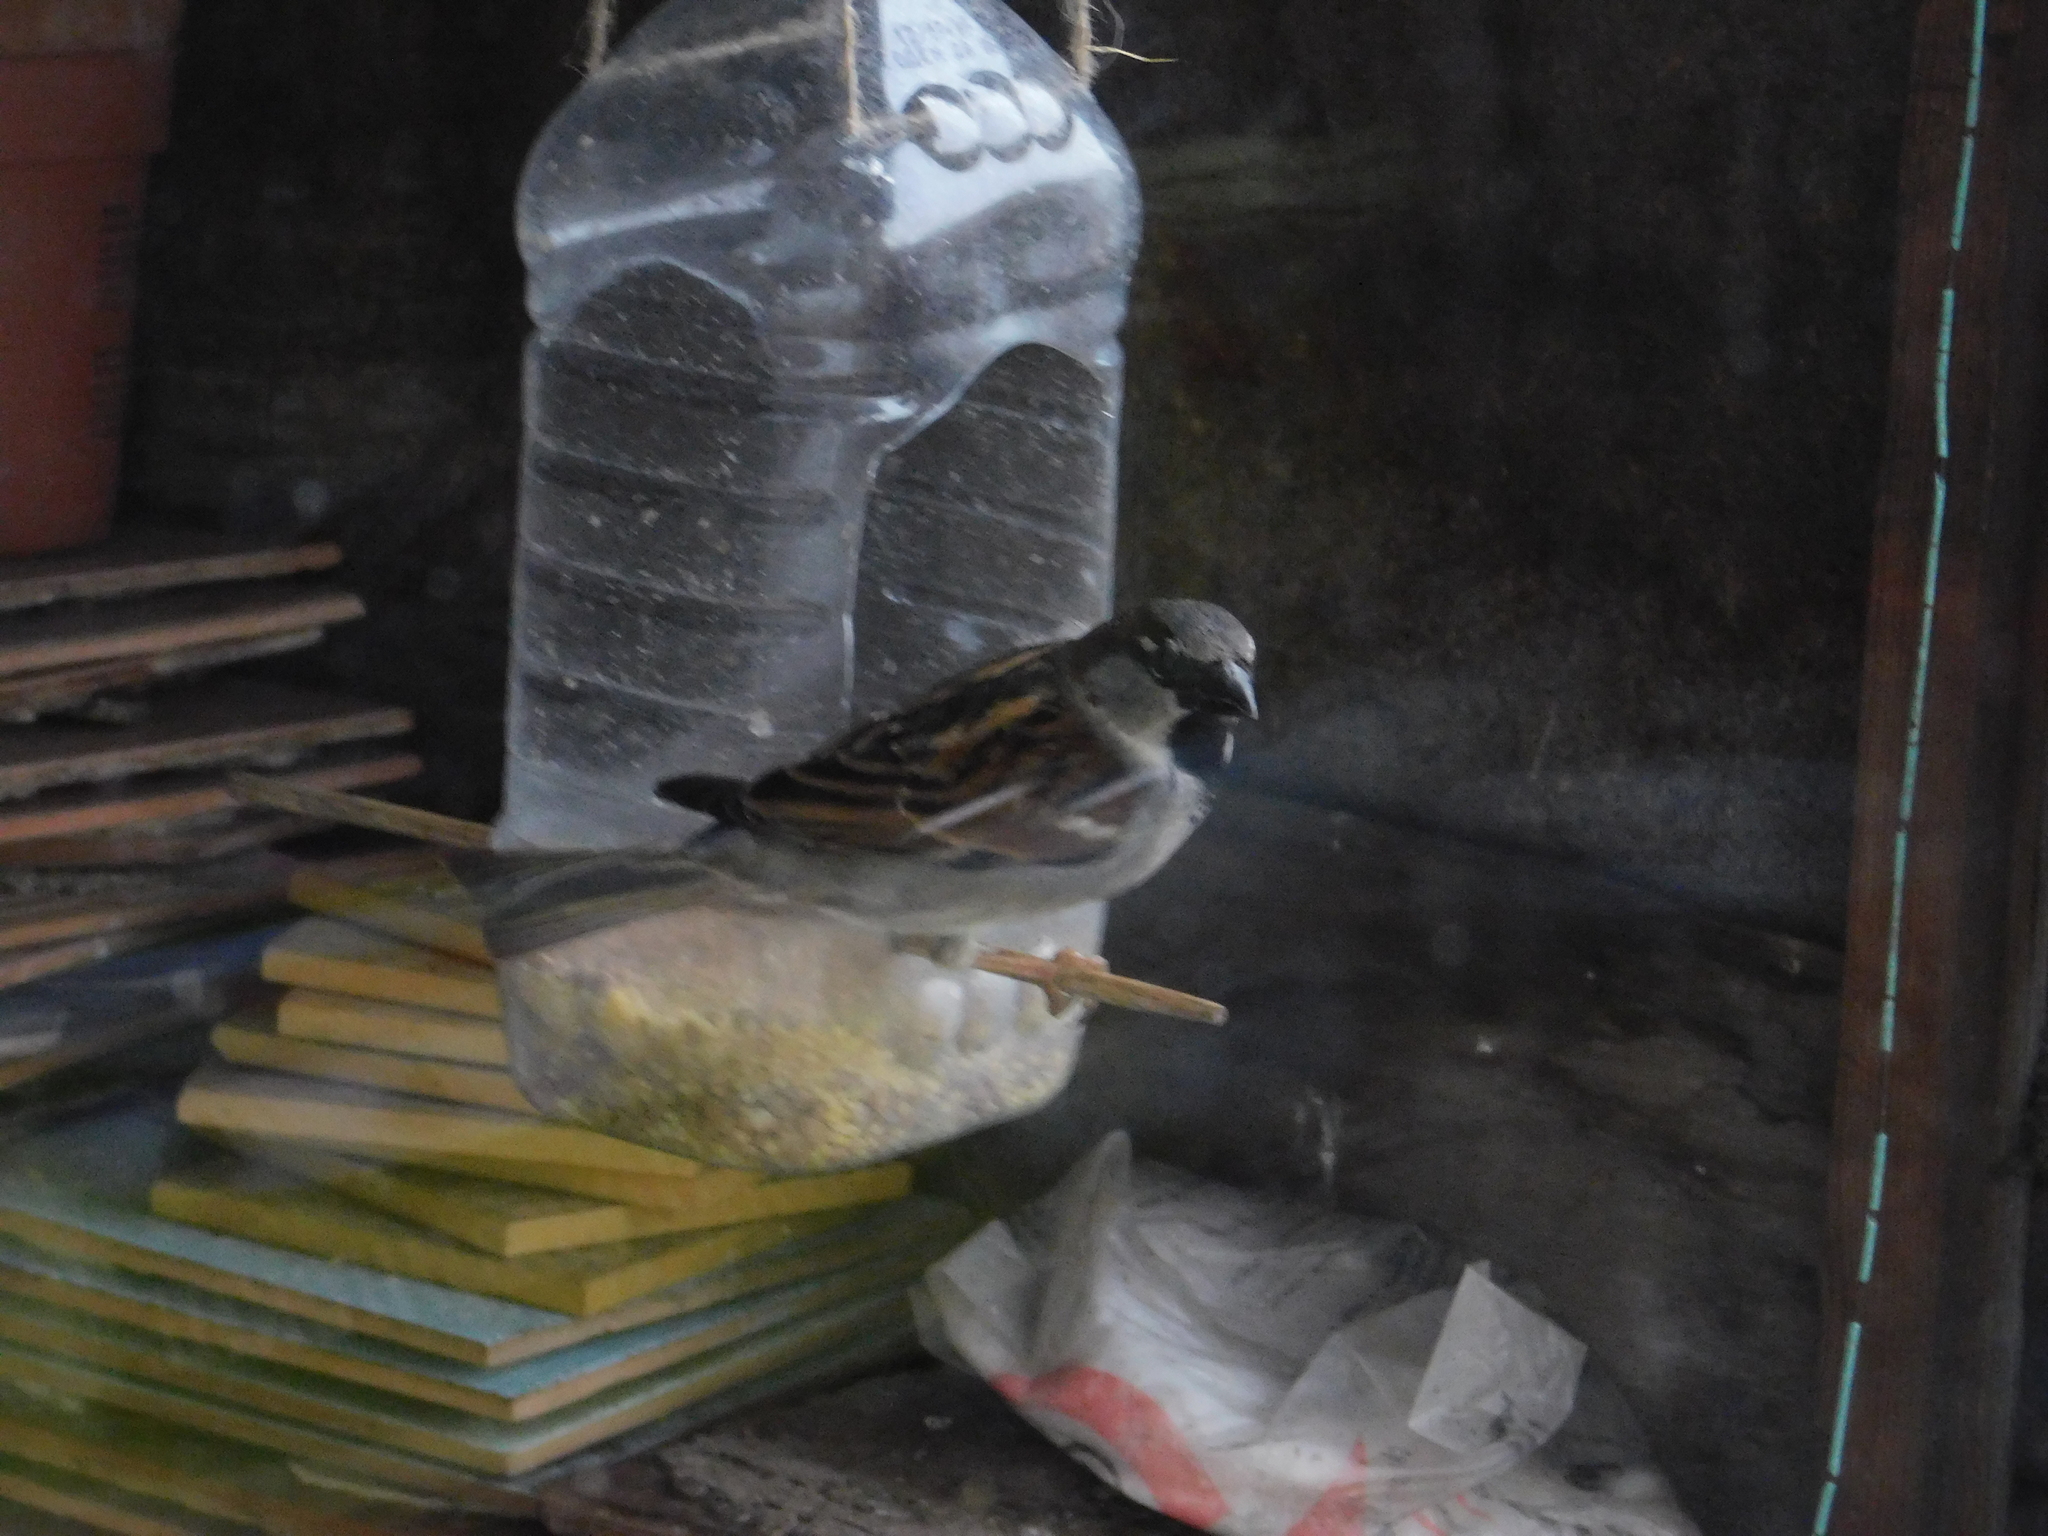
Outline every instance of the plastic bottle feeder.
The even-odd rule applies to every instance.
[[[994,0],[867,0],[721,6],[671,0],[563,106],[532,151],[518,207],[531,315],[504,809],[493,836],[499,850],[676,847],[703,823],[655,796],[654,784],[681,771],[757,775],[991,654],[1084,631],[1110,612],[1122,322],[1139,223],[1135,178],[1120,140],[1067,64]],[[1032,983],[941,966],[872,933],[813,914],[699,906],[587,934],[500,963],[515,1074],[544,1110],[709,1161],[795,1172],[882,1159],[1037,1107],[1066,1084],[1078,1051],[1084,1001],[1056,1010]],[[1097,947],[1103,914],[1097,905],[976,938],[1040,956]]]

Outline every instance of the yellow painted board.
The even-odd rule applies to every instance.
[[[866,1297],[744,1337],[711,1352],[520,1424],[504,1423],[199,1345],[162,1339],[133,1328],[25,1300],[0,1312],[0,1337],[17,1347],[207,1397],[290,1422],[494,1477],[516,1477],[809,1356],[825,1353],[862,1336],[904,1328],[908,1310],[900,1291]]]
[[[241,1161],[168,1174],[151,1187],[150,1210],[160,1217],[257,1242],[586,1318],[797,1238],[851,1219],[857,1208],[773,1218],[715,1229],[515,1258],[486,1254],[454,1239],[376,1211],[281,1170]]]
[[[506,1066],[509,1062],[509,1045],[503,1025],[447,1011],[372,1000],[308,988],[292,988],[278,1002],[276,1020],[279,1033],[294,1038],[481,1065]]]
[[[692,1180],[564,1164],[541,1164],[481,1156],[424,1154],[407,1158],[410,1165],[580,1196],[605,1203],[630,1206],[654,1212],[689,1210],[699,1198],[696,1180],[709,1176],[759,1177],[730,1170],[703,1169]],[[330,1150],[355,1154],[362,1149],[329,1143]]]
[[[247,1013],[222,1022],[212,1030],[211,1041],[221,1056],[237,1066],[299,1075],[529,1115],[538,1113],[506,1070],[341,1046],[283,1036],[276,1029],[274,1019]]]
[[[457,1238],[485,1252],[510,1258],[715,1227],[771,1217],[893,1201],[909,1193],[913,1172],[907,1164],[888,1164],[844,1174],[783,1179],[712,1169],[687,1182],[701,1197],[694,1205],[661,1211],[443,1170],[378,1163],[284,1143],[250,1140],[237,1145],[363,1203]]]
[[[408,1152],[403,1159],[405,1166],[459,1173],[476,1178],[581,1196],[608,1204],[625,1205],[656,1212],[689,1208],[698,1197],[695,1181],[708,1175],[721,1176],[735,1171],[706,1169],[689,1178],[636,1174],[557,1163],[535,1163],[479,1156]],[[388,1161],[392,1159],[356,1141],[315,1139],[296,1144],[352,1157]]]
[[[437,854],[423,848],[302,866],[291,879],[289,897],[299,907],[412,943],[489,965],[492,961],[476,906]]]
[[[294,1475],[286,1456],[96,1405],[73,1402],[60,1412],[41,1405],[16,1389],[0,1389],[0,1444],[13,1461],[34,1465],[29,1475],[51,1483],[74,1477],[177,1508],[181,1518],[202,1517],[201,1530],[219,1530],[221,1521],[236,1522],[234,1530],[251,1526],[277,1536],[390,1536],[392,1510],[310,1487]]]
[[[502,1018],[501,998],[492,967],[456,957],[326,917],[308,917],[290,927],[264,950],[262,976],[275,982],[492,1019]]]
[[[408,1161],[413,1153],[487,1157],[513,1163],[568,1164],[674,1179],[691,1179],[703,1170],[694,1162],[583,1128],[510,1113],[290,1075],[247,1071],[214,1064],[193,1073],[179,1097],[176,1117],[185,1125],[208,1132],[344,1146],[386,1160]]]

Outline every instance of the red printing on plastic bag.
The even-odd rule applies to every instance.
[[[1063,1367],[1034,1380],[1011,1373],[997,1374],[990,1382],[1011,1403],[1045,1408],[1092,1430],[1119,1454],[1144,1483],[1160,1513],[1204,1529],[1226,1517],[1230,1507],[1157,1401],[1122,1378],[1095,1368],[1079,1365]]]

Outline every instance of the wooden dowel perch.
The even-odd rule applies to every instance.
[[[1115,1006],[1216,1025],[1227,1023],[1228,1009],[1216,1002],[1110,972],[1104,959],[1063,948],[1052,960],[1006,948],[982,951],[973,962],[975,968],[1039,985],[1045,991],[1055,1013],[1064,1007],[1067,996],[1084,996]]]
[[[229,790],[240,802],[380,831],[441,846],[478,850],[489,848],[490,830],[486,824],[464,820],[351,793],[294,785],[241,770],[229,774]]]
[[[1040,986],[1056,1013],[1073,997],[1085,997],[1112,1006],[1216,1025],[1227,1023],[1228,1009],[1216,1002],[1111,972],[1103,959],[1064,949],[1051,959],[1009,949],[984,950],[971,962],[974,968]],[[292,785],[242,770],[229,774],[229,790],[240,802],[399,835],[439,846],[476,850],[489,848],[489,827],[485,824],[419,810],[352,793]]]

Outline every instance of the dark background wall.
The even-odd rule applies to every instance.
[[[1830,954],[1725,919],[1827,940],[1841,928],[1868,524],[1884,406],[1895,174],[1910,17],[1907,0],[1669,0],[1122,0],[1125,47],[1171,63],[1114,62],[1098,90],[1138,157],[1148,224],[1129,327],[1120,578],[1126,597],[1183,592],[1227,601],[1261,637],[1265,717],[1220,812],[1176,864],[1113,914],[1108,951],[1121,968],[1227,1001],[1227,1031],[1107,1017],[1092,1029],[1078,1082],[1053,1110],[940,1156],[929,1176],[1002,1198],[1046,1179],[1109,1126],[1130,1125],[1144,1151],[1228,1178],[1421,1221],[1528,1278],[1619,1379],[1707,1536],[1787,1536],[1810,1527],[1817,1434],[1818,1251],[1835,1004]],[[509,211],[525,146],[576,78],[581,5],[565,0],[190,0],[170,150],[153,181],[125,513],[337,536],[372,615],[281,670],[416,707],[429,770],[416,799],[480,818],[496,805],[523,317]]]
[[[1839,927],[1866,529],[1882,405],[1894,173],[1909,7],[1701,0],[1645,8],[1581,0],[1134,0],[1122,7],[1128,49],[1172,63],[1111,62],[1099,93],[1140,158],[1149,224],[1131,324],[1121,563],[1124,594],[1202,593],[1237,607],[1265,643],[1268,724],[1247,758],[1255,782],[1436,825],[1580,855],[1810,933]],[[494,808],[522,316],[509,204],[526,144],[576,78],[581,6],[574,3],[191,0],[170,150],[157,168],[145,254],[127,509],[244,526],[296,523],[341,537],[373,615],[296,669],[416,705],[431,766],[422,799],[476,817]]]

